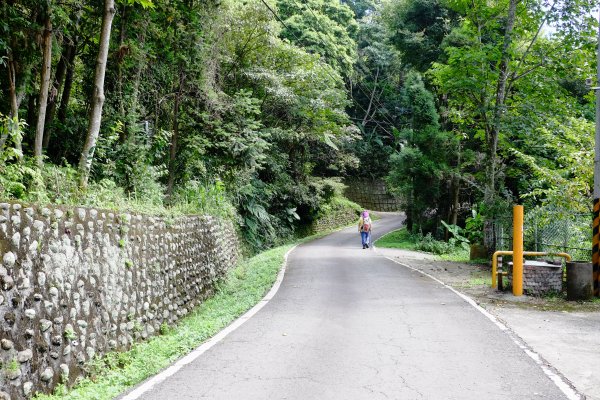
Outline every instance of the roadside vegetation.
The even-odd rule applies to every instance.
[[[390,232],[384,235],[375,242],[375,245],[379,247],[392,248],[404,249],[409,250],[417,250],[416,245],[416,236],[412,235],[406,228],[403,228]]]
[[[393,231],[383,236],[375,242],[375,246],[386,248],[392,248],[416,251],[420,251],[437,255],[440,260],[464,262],[469,262],[469,252],[468,248],[464,243],[454,240],[446,241],[434,239],[431,234],[424,235],[420,234],[412,234],[405,228]]]
[[[489,260],[482,260],[468,261],[469,253],[456,252],[439,255],[436,261],[414,259],[410,261],[410,266],[433,276],[446,284],[471,297],[479,304],[484,307],[488,304],[500,307],[513,307],[543,311],[588,312],[600,312],[600,299],[596,297],[585,301],[567,301],[565,291],[558,293],[553,293],[541,296],[526,296],[516,297],[512,295],[510,288],[506,288],[504,293],[491,288],[491,271],[489,265]],[[390,233],[379,239],[376,243],[377,247],[394,248],[415,251],[419,251],[416,238],[408,235],[404,228]]]
[[[0,199],[136,210],[151,213],[214,213],[234,219],[250,248],[257,252],[287,241],[329,209],[333,188],[347,177],[386,180],[388,189],[403,199],[408,231],[438,240],[450,239],[443,222],[464,228],[474,209],[480,215],[479,240],[491,250],[498,244],[490,225],[500,228],[513,203],[522,203],[548,224],[557,219],[543,210],[557,210],[564,215],[590,212],[594,97],[585,80],[594,75],[598,22],[592,17],[597,0],[558,2],[550,7],[543,1],[465,1],[285,0],[153,1],[6,1],[0,9],[3,30],[0,46]],[[569,240],[590,247],[583,235]]]

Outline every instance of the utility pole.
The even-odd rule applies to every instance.
[[[600,92],[599,94],[600,87],[593,87],[596,97],[596,116],[595,139],[594,174],[594,193],[593,216],[593,247],[592,251],[593,273],[594,295],[600,297]],[[600,86],[600,18],[599,25],[597,49],[597,79],[596,84]]]

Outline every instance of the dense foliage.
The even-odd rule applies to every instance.
[[[272,12],[278,9],[275,3],[250,2],[124,1],[114,4],[111,36],[103,85],[105,94],[100,133],[89,153],[90,182],[79,186],[78,177],[82,172],[82,151],[96,97],[96,74],[103,9],[109,2],[46,1],[43,7],[34,2],[10,1],[3,4],[0,83],[3,87],[0,108],[3,115],[1,196],[33,201],[98,203],[98,196],[110,196],[99,204],[121,206],[121,197],[148,206],[170,205],[188,211],[223,212],[237,218],[252,246],[272,245],[290,236],[299,225],[310,223],[333,198],[341,196],[338,174],[358,161],[345,149],[356,136],[345,110],[348,105],[342,74],[352,70],[355,48],[352,38],[357,26],[350,8],[321,1],[298,17],[294,1],[280,4],[282,18],[286,18],[285,28]],[[51,82],[47,106],[40,102],[44,52],[51,52]],[[37,152],[36,118],[44,107],[46,115],[42,132],[42,164],[32,161]],[[295,41],[294,25],[312,24],[313,33]],[[336,29],[327,37],[333,41],[321,46],[319,30]],[[49,33],[52,40],[44,43],[40,38]],[[235,211],[226,211],[230,203]]]
[[[221,213],[237,220],[252,247],[260,248],[281,242],[340,202],[343,177],[384,178],[405,203],[410,230],[440,237],[445,226],[462,225],[476,206],[487,244],[494,247],[490,224],[514,201],[526,202],[529,208],[546,205],[582,211],[589,210],[592,173],[593,96],[583,82],[594,74],[597,21],[591,17],[594,0],[503,0],[485,1],[445,0],[256,0],[238,1],[128,0],[56,1],[6,0],[0,8],[0,197],[31,201],[137,207],[151,211],[167,206],[185,212]]]

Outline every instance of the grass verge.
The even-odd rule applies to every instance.
[[[416,246],[417,244],[415,237],[408,232],[405,228],[393,231],[384,235],[375,242],[375,246],[386,248],[395,248],[409,250],[417,250]]]
[[[462,282],[455,284],[456,287],[463,288],[472,288],[481,286],[490,287],[491,285],[491,276],[489,271],[478,270],[474,270],[470,272],[470,276],[464,278]]]
[[[467,263],[473,263],[469,259],[469,251],[462,248],[455,248],[457,249],[449,253],[438,255],[439,260],[448,261]],[[478,260],[475,264],[481,263],[481,260]],[[483,260],[484,263],[487,260]]]
[[[419,236],[411,234],[405,227],[400,229],[393,231],[383,236],[375,242],[376,246],[384,248],[391,248],[416,251],[423,252],[435,255],[438,260],[460,262],[469,262],[469,251],[459,246],[452,246],[442,241],[437,241],[427,237],[419,239]],[[431,249],[438,250],[434,252],[427,250]]]

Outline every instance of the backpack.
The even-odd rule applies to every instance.
[[[364,232],[369,232],[371,228],[371,222],[370,217],[367,217],[363,219],[363,223],[362,230]]]

